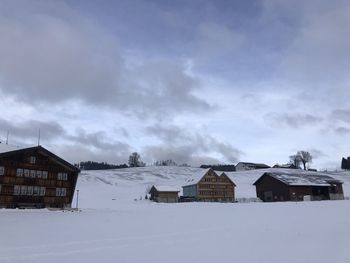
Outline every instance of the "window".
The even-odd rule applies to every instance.
[[[30,170],[26,169],[24,169],[24,177],[30,177]]]
[[[23,176],[23,169],[19,168],[18,168],[16,172],[16,176],[21,177]]]
[[[14,195],[20,195],[21,191],[21,189],[19,185],[15,185],[14,188]]]
[[[48,171],[43,171],[42,173],[42,177],[43,179],[47,179],[48,177]]]
[[[27,195],[33,195],[33,186],[27,186]]]
[[[33,195],[36,196],[40,195],[40,187],[38,186],[34,186],[33,189]]]
[[[30,176],[31,178],[35,178],[36,176],[36,171],[34,170],[30,170]]]
[[[57,174],[57,179],[59,180],[63,180],[67,181],[68,177],[67,173],[61,173],[61,172]]]
[[[66,196],[66,188],[56,188],[56,196]]]
[[[42,171],[36,171],[36,177],[38,178],[42,178]]]
[[[31,164],[35,164],[36,162],[36,157],[35,156],[31,156],[30,158],[30,162]]]
[[[1,186],[0,184],[0,194],[1,192],[2,184]]]
[[[40,196],[45,196],[46,188],[44,187],[40,187]]]
[[[5,170],[4,166],[0,166],[0,176],[4,175],[5,171]]]
[[[20,194],[22,195],[26,195],[27,193],[27,186],[21,185],[20,188]]]

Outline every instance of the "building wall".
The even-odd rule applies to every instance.
[[[333,188],[325,186],[290,186],[285,184],[270,176],[266,175],[261,178],[256,184],[256,190],[258,198],[265,202],[282,201],[304,201],[306,196],[309,196],[308,200],[335,200],[344,199],[342,185],[340,184]]]
[[[196,199],[200,201],[219,202],[233,202],[235,197],[234,185],[227,176],[218,176],[213,170],[209,170],[207,174],[198,182],[197,187],[197,194]]]
[[[170,203],[174,203],[178,202],[178,193],[170,192],[159,192],[158,197],[157,195],[156,200],[157,202]]]
[[[151,196],[150,199],[157,202],[169,203],[173,203],[178,202],[178,192],[160,192],[153,186],[150,191]]]
[[[287,186],[279,181],[269,176],[264,176],[257,182],[256,187],[256,189],[257,197],[263,201],[265,202],[282,201],[290,201],[290,195],[289,191],[288,186]]]
[[[312,187],[310,186],[290,186],[289,189],[290,200],[293,201],[302,201],[304,200],[304,196],[313,196]]]
[[[188,197],[196,197],[197,195],[197,185],[191,185],[189,186],[183,186],[183,196]]]
[[[27,152],[23,152],[13,155],[0,158],[0,207],[14,208],[17,207],[35,207],[39,208],[48,207],[70,207],[74,193],[78,172],[72,170],[67,167],[60,165],[50,158],[34,151]]]
[[[253,168],[255,167],[247,164],[242,163],[238,163],[236,166],[236,171],[242,171],[255,169]]]

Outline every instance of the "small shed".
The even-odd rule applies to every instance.
[[[166,203],[174,203],[178,202],[178,193],[180,192],[177,188],[169,186],[159,186],[153,185],[149,192],[150,196],[150,200],[157,202]]]
[[[284,201],[322,200],[340,200],[344,199],[343,189],[341,181],[337,180],[330,176],[325,174],[305,171],[291,172],[278,172],[266,172],[255,182],[257,197],[265,202]]]

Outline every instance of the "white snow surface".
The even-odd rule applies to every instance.
[[[83,171],[79,177],[78,183],[80,212],[37,210],[8,210],[0,209],[0,263],[41,262],[121,263],[156,262],[178,263],[197,262],[251,263],[255,262],[270,263],[304,263],[308,262],[329,263],[350,263],[350,201],[281,202],[277,203],[189,203],[167,204],[154,203],[143,199],[148,188],[153,185],[167,185],[180,188],[197,169],[180,167],[146,167],[104,171]],[[255,188],[252,184],[266,171],[271,169],[226,173],[235,183],[237,197],[245,198],[255,197]],[[343,188],[346,196],[350,195],[350,174],[345,172],[336,172],[331,176],[344,182]]]

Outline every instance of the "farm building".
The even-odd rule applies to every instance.
[[[192,198],[197,201],[218,202],[233,202],[235,198],[235,185],[233,181],[223,172],[220,176],[212,169],[211,168],[200,171],[192,177],[186,181],[187,185],[183,186],[183,194],[184,198]]]
[[[65,208],[70,207],[74,193],[79,169],[49,151],[41,146],[7,151],[0,153],[0,207],[5,208],[42,208],[46,207]]]
[[[177,189],[173,187],[165,186],[157,186],[153,185],[149,192],[150,196],[151,194],[150,200],[152,200],[156,202],[169,203],[173,203],[178,202],[178,193],[181,192]]]
[[[276,164],[272,167],[274,168],[278,168],[289,169],[298,169],[294,164],[288,163],[290,164],[281,164],[283,165]]]
[[[257,197],[265,202],[282,201],[292,201],[315,200],[339,200],[344,199],[344,196],[342,186],[342,182],[324,174],[299,171],[301,172],[266,172],[255,182]]]
[[[236,166],[236,171],[244,171],[249,170],[262,169],[266,169],[271,167],[267,165],[262,163],[257,163],[243,162],[239,162]]]

